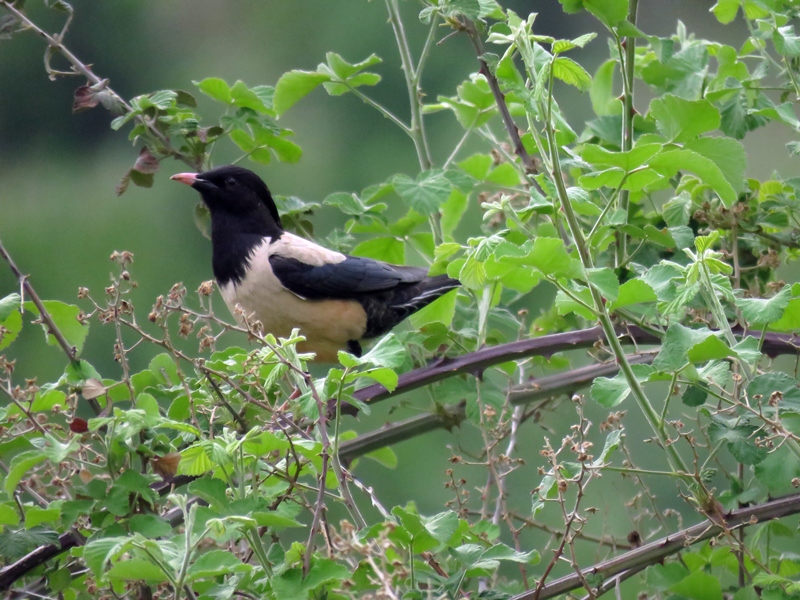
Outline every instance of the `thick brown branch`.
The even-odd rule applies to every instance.
[[[489,347],[453,358],[443,358],[429,365],[401,375],[394,391],[390,392],[379,383],[355,391],[354,397],[358,400],[372,403],[387,399],[453,376],[466,373],[479,376],[488,368],[495,365],[534,356],[548,357],[558,352],[590,347],[605,338],[600,326],[588,329],[556,334]],[[800,354],[800,336],[776,333],[765,333],[762,345],[762,352],[771,357],[790,354]],[[635,326],[619,326],[616,333],[619,337],[635,344],[651,345],[660,343],[660,337]],[[749,335],[760,337],[762,332],[733,328],[733,333],[738,336]],[[343,406],[342,410],[345,414],[356,415],[359,409],[352,406]],[[329,404],[329,410],[335,409],[335,404]]]
[[[773,501],[733,511],[724,517],[724,523],[718,524],[709,519],[698,524],[662,538],[608,560],[561,578],[542,587],[537,595],[534,590],[515,596],[510,600],[545,600],[581,587],[581,578],[591,578],[599,575],[606,580],[629,571],[659,563],[666,557],[678,552],[686,547],[732,530],[800,513],[800,492]]]
[[[342,444],[340,448],[340,458],[344,461],[351,461],[370,452],[407,440],[437,429],[449,429],[459,426],[465,417],[465,401],[442,407],[439,411],[416,416],[384,427],[359,436]],[[619,371],[619,367],[615,362],[590,365],[565,372],[532,380],[523,385],[513,387],[509,394],[509,401],[511,405],[529,404],[538,400],[572,393],[590,384],[597,377],[614,375]],[[655,353],[629,355],[628,359],[631,364],[649,364],[655,358]]]

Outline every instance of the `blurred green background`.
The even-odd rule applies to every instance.
[[[49,81],[42,66],[43,41],[30,31],[0,42],[0,238],[43,298],[75,302],[78,286],[86,286],[99,298],[113,266],[108,259],[113,250],[130,250],[135,256],[132,273],[139,286],[132,298],[142,321],[156,297],[181,280],[191,292],[211,276],[209,241],[200,235],[191,218],[197,195],[168,179],[186,167],[165,160],[151,189],[131,187],[119,198],[114,187],[138,155],[124,133],[109,129],[110,115],[100,108],[72,115],[72,91],[85,82],[77,77]],[[313,69],[331,50],[354,62],[376,53],[385,61],[374,69],[384,80],[368,93],[404,118],[408,113],[407,96],[384,3],[376,0],[247,0],[223,3],[216,0],[172,0],[165,2],[74,0],[75,18],[65,44],[125,98],[166,88],[195,91],[191,81],[213,76],[271,86],[288,69]],[[305,153],[299,164],[253,167],[276,193],[318,202],[334,191],[358,191],[395,173],[417,174],[418,165],[413,146],[403,133],[353,96],[331,98],[319,89],[300,102],[280,122],[293,130]],[[400,466],[394,472],[364,461],[357,472],[388,507],[414,498],[423,512],[438,512],[453,494],[442,487],[452,447],[479,450],[478,432],[466,424],[459,431],[434,433],[396,447]],[[681,18],[689,31],[739,47],[747,30],[740,21],[723,28],[709,12],[711,0],[641,0],[639,26],[648,34],[670,36]],[[455,86],[478,67],[466,38],[455,35],[434,48],[422,83],[428,98],[455,94]],[[18,362],[15,377],[38,377],[41,383],[58,378],[65,363],[57,348],[45,346],[38,326],[27,326],[11,349]],[[749,175],[764,178],[774,170],[787,174],[795,166],[783,148],[793,132],[772,126],[752,133],[746,141]],[[573,37],[599,27],[588,15],[565,16],[556,0],[502,2],[519,13],[538,12],[537,33]],[[523,429],[520,454],[530,464],[510,478],[512,504],[523,513],[529,512],[530,491],[536,484],[542,428],[529,422]],[[113,330],[93,321],[84,356],[106,377],[118,377],[119,369],[111,357]],[[625,534],[632,526],[620,501],[634,495],[632,484],[608,481],[604,486],[607,502],[603,508],[607,533]],[[434,156],[442,162],[461,135],[452,113],[444,112],[427,117]],[[429,407],[426,394],[405,397],[414,408],[387,415],[390,402],[359,423],[348,422],[348,427],[366,429]],[[592,114],[587,96],[564,88],[559,100],[577,131]],[[413,50],[418,53],[427,30],[417,20],[418,2],[402,2]],[[28,15],[51,32],[60,30],[63,14],[44,9],[39,1],[27,0]],[[556,445],[575,416],[567,402],[545,420]],[[605,42],[598,38],[576,57],[590,72],[609,56]],[[324,209],[312,219],[321,235],[342,219],[334,210]],[[486,483],[484,470],[463,468],[473,495]],[[143,346],[131,355],[134,370],[143,368],[158,349]],[[0,297],[17,290],[17,284],[5,266],[0,264]],[[215,162],[220,165],[239,156],[233,145],[225,142],[215,152]],[[652,492],[675,498],[674,484],[656,479]],[[216,117],[218,108],[198,94],[201,114]],[[645,113],[650,95],[641,87],[636,107]],[[587,415],[598,424],[606,415],[590,404]],[[632,411],[626,423],[629,430],[637,431],[639,416]],[[589,528],[601,534],[599,522]]]

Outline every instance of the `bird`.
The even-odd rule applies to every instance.
[[[287,339],[296,327],[306,339],[297,345],[300,352],[314,352],[316,362],[338,362],[338,352],[344,350],[359,357],[363,354],[361,342],[384,335],[404,319],[460,285],[459,281],[446,275],[428,276],[428,270],[420,267],[396,265],[368,258],[347,255],[324,247],[284,229],[274,200],[267,186],[256,173],[235,165],[226,165],[198,173],[177,173],[170,178],[190,186],[199,192],[211,215],[212,270],[223,299],[234,316],[241,322],[245,317],[259,320],[267,333]]]

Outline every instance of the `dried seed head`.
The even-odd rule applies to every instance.
[[[213,290],[213,286],[214,282],[211,280],[202,283],[197,290],[197,293],[201,296],[208,296],[212,294]]]

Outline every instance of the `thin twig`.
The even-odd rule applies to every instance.
[[[77,349],[68,342],[44,306],[38,295],[28,280],[28,276],[24,276],[0,240],[0,255],[7,263],[20,284],[39,312],[41,320],[47,325],[48,331],[56,340],[70,361],[74,363],[77,359]],[[5,0],[0,0],[0,2],[5,2]]]
[[[535,173],[537,169],[534,161],[525,148],[520,136],[518,128],[511,115],[498,81],[496,77],[491,71],[483,58],[485,52],[482,41],[473,21],[462,16],[460,22],[463,30],[468,36],[476,54],[479,65],[479,71],[486,79],[492,92],[505,127],[511,140],[515,153],[521,160],[527,172]]]

